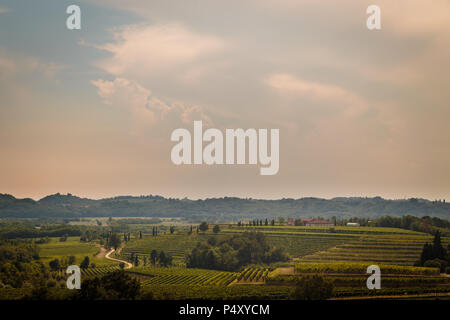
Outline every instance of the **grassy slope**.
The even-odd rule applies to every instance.
[[[39,252],[42,262],[46,264],[50,261],[56,258],[60,259],[64,257],[71,256],[75,256],[76,259],[75,264],[79,265],[86,255],[89,257],[91,263],[94,263],[98,266],[112,265],[116,265],[118,263],[102,258],[96,258],[95,256],[99,251],[99,247],[92,244],[80,242],[79,237],[70,237],[64,242],[60,242],[58,238],[50,238],[50,242],[45,244],[38,245],[39,249]]]

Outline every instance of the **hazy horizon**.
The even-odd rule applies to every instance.
[[[98,197],[86,195],[81,195],[68,192],[69,193],[64,193],[58,192],[51,194],[44,195],[39,197],[19,196],[10,193],[4,192],[0,192],[0,194],[6,195],[10,195],[18,199],[31,199],[35,201],[41,200],[48,196],[53,196],[59,194],[63,196],[72,195],[70,196],[78,197],[83,199],[98,200],[110,199],[120,197],[136,197],[159,196],[166,198],[197,200],[215,199],[222,198],[238,198],[242,199],[263,200],[272,200],[293,199],[295,200],[307,198],[314,198],[318,199],[331,200],[337,198],[373,198],[380,197],[385,200],[408,200],[412,198],[420,199],[430,201],[446,201],[446,199],[432,199],[421,197],[390,198],[388,198],[378,195],[364,196],[366,195],[351,195],[343,196],[323,197],[306,195],[302,195],[294,197],[266,198],[244,197],[226,195],[210,197],[194,198],[189,197],[185,196],[176,197],[165,195],[154,193],[156,194],[119,194],[107,196]]]

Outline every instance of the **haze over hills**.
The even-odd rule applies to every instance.
[[[288,199],[270,200],[228,197],[199,200],[166,198],[152,195],[144,196],[121,196],[96,200],[78,197],[71,194],[63,195],[58,193],[43,198],[37,201],[29,198],[19,199],[7,194],[0,194],[0,218],[36,218],[63,217],[67,218],[86,217],[179,217],[194,221],[200,220],[223,221],[258,218],[295,217],[320,217],[328,218],[335,216],[339,218],[359,217],[364,218],[376,218],[387,215],[396,216],[410,215],[419,217],[430,216],[448,219],[450,215],[450,204],[442,201],[432,201],[416,198],[397,200],[390,200],[379,197],[367,198],[357,197],[325,199],[308,197],[296,199]]]

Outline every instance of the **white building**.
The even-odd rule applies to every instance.
[[[361,225],[359,223],[353,222],[349,222],[348,221],[347,226],[354,226],[358,227]]]

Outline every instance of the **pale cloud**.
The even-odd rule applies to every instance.
[[[128,108],[135,119],[137,126],[143,128],[147,125],[154,125],[163,121],[167,127],[179,124],[183,124],[197,120],[203,120],[206,125],[213,123],[203,107],[194,102],[185,101],[169,90],[184,85],[192,85],[192,82],[206,76],[221,63],[207,61],[208,57],[222,50],[226,43],[217,37],[196,33],[180,24],[173,24],[153,25],[142,24],[124,26],[113,30],[114,41],[104,44],[91,45],[98,49],[108,51],[112,56],[96,63],[99,67],[114,77],[113,81],[98,79],[91,82],[98,89],[98,93],[105,103],[120,107]],[[163,85],[165,89],[163,93],[157,90]]]
[[[190,106],[176,101],[166,102],[154,96],[151,91],[145,88],[136,82],[123,78],[117,78],[111,81],[101,79],[90,81],[97,89],[98,94],[103,100],[103,102],[114,107],[129,110],[137,126],[144,128],[165,121],[167,125],[179,122],[186,124],[190,123],[194,120],[204,120],[207,125],[211,125],[212,121],[200,106]]]
[[[151,25],[131,25],[115,29],[114,31],[114,42],[108,43],[97,47],[105,50],[111,53],[112,57],[100,62],[99,66],[107,72],[117,76],[129,74],[137,74],[141,75],[147,73],[164,71],[178,69],[188,64],[199,63],[203,58],[224,48],[225,44],[222,40],[216,37],[208,35],[198,34],[179,24]],[[189,69],[187,70],[192,73],[193,71]]]
[[[280,94],[284,96],[305,98],[312,102],[326,103],[332,107],[343,107],[345,111],[348,115],[355,115],[367,110],[368,106],[364,99],[353,93],[345,89],[335,85],[321,83],[303,80],[290,74],[273,74],[265,79],[265,83]]]
[[[29,75],[35,73],[42,75],[48,78],[52,78],[59,72],[64,69],[64,66],[56,63],[50,62],[46,62],[34,57],[30,56],[14,56],[8,53],[0,48],[0,69],[4,73],[8,73],[14,75],[21,74],[25,74]]]

